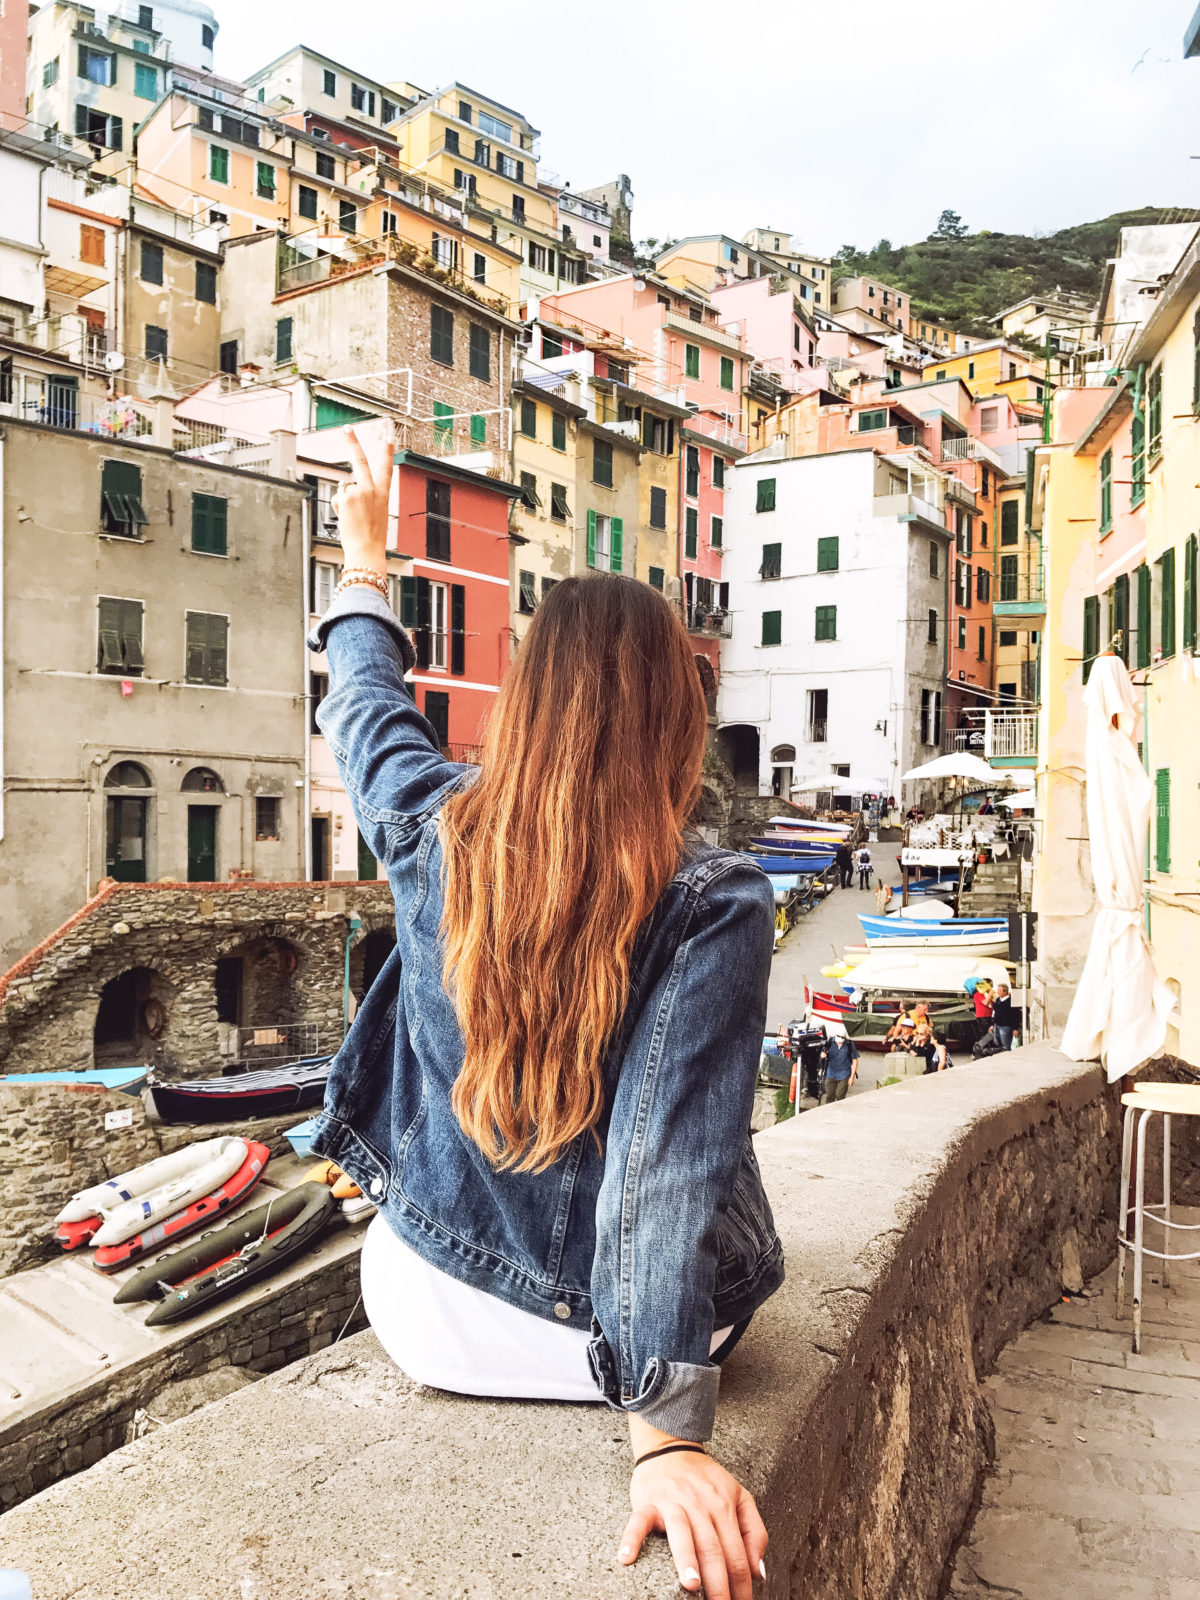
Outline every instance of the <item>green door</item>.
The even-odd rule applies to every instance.
[[[146,840],[147,802],[144,798],[109,795],[106,805],[106,870],[109,877],[121,882],[146,882]]]
[[[216,882],[217,871],[216,858],[217,824],[218,808],[211,806],[188,806],[188,882]]]
[[[369,845],[359,831],[358,838],[357,873],[359,881],[371,881],[378,878],[378,867],[376,859]]]

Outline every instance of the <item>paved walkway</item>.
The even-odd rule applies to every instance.
[[[1114,1317],[1115,1267],[1089,1285],[1089,1296],[1062,1304],[1011,1343],[984,1387],[996,1424],[996,1463],[984,1486],[980,1511],[957,1559],[947,1600],[1200,1600],[1200,1269],[1193,1263],[1174,1267],[1170,1290],[1151,1280],[1145,1294],[1142,1356],[1131,1354],[1131,1321]],[[1178,1212],[1181,1220],[1200,1221],[1200,1213]]]

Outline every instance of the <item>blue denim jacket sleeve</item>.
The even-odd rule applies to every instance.
[[[337,597],[308,638],[309,649],[327,651],[331,686],[317,713],[317,724],[336,760],[363,836],[379,861],[389,863],[396,834],[440,804],[446,790],[461,780],[465,769],[443,758],[433,726],[419,713],[403,676],[416,658],[410,640],[382,595],[362,585]]]
[[[766,1012],[767,986],[774,939],[774,900],[769,881],[755,866],[732,864],[704,889],[692,913],[693,926],[642,1006],[624,1060],[611,1111],[603,1179],[597,1204],[597,1239],[591,1288],[594,1311],[620,1381],[620,1409],[636,1413],[662,1431],[697,1441],[711,1437],[721,1370],[710,1361],[719,1220],[732,1192],[748,1132]],[[593,1366],[601,1356],[593,1345]]]

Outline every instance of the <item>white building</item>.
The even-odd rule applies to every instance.
[[[837,774],[846,785],[832,793],[902,795],[901,773],[939,753],[948,646],[950,535],[944,524],[944,476],[913,455],[884,456],[867,449],[785,459],[780,443],[743,459],[727,477],[723,574],[729,583],[730,635],[723,643],[718,702],[718,747],[742,788],[783,795],[805,779]]]

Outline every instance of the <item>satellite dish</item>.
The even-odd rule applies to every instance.
[[[639,292],[644,291],[647,287],[646,281],[643,278],[637,277],[634,280],[633,285],[634,289]]]
[[[115,373],[121,371],[125,364],[125,356],[119,351],[110,351],[105,354],[104,361],[104,366],[107,371]]]

